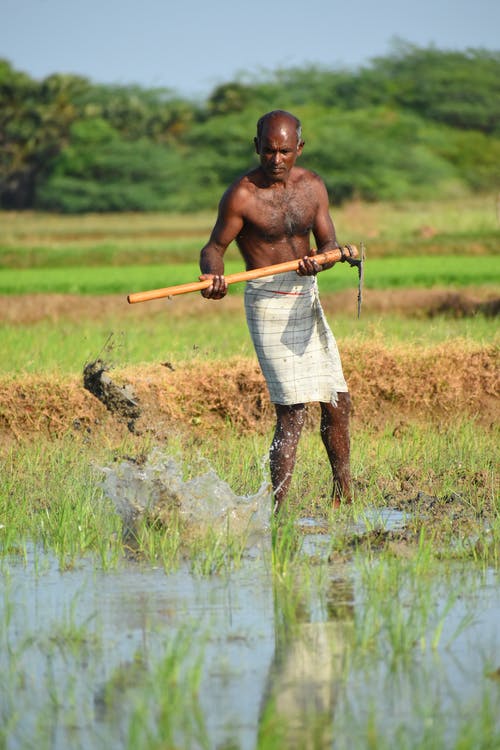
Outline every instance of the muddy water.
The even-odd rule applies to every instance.
[[[25,564],[15,559],[3,561],[0,612],[0,709],[2,746],[11,750],[23,748],[171,747],[158,742],[161,700],[174,709],[171,721],[178,748],[336,747],[368,747],[367,726],[375,721],[381,747],[398,746],[398,732],[416,740],[404,746],[414,748],[429,729],[442,740],[439,747],[455,747],[457,735],[481,713],[487,700],[496,717],[496,731],[500,733],[500,690],[497,670],[500,665],[500,587],[497,574],[461,568],[435,569],[429,595],[436,602],[436,614],[443,619],[443,635],[436,649],[415,647],[403,658],[394,660],[390,650],[376,654],[360,645],[353,649],[353,633],[370,613],[369,592],[362,582],[363,561],[342,568],[326,565],[319,571],[306,560],[286,584],[273,574],[266,540],[251,549],[240,569],[212,577],[197,577],[185,567],[167,575],[163,570],[125,561],[116,571],[99,571],[91,561],[84,561],[75,569],[60,573],[57,562],[39,550],[29,549]],[[180,663],[172,681],[165,670],[166,656]],[[412,603],[411,580],[397,594]],[[460,595],[445,612],[449,589],[460,590]],[[308,552],[317,553],[321,535],[313,534]],[[436,632],[433,618],[429,636]]]

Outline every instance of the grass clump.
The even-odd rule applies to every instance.
[[[109,503],[103,497],[90,453],[82,452],[82,448],[69,438],[42,446],[35,444],[11,447],[1,459],[2,469],[0,476],[0,550],[3,557],[17,553],[26,557],[28,548],[34,547],[33,554],[37,557],[37,549],[51,550],[56,556],[62,569],[72,567],[82,555],[92,555],[99,565],[105,568],[115,565],[122,555],[121,524]]]

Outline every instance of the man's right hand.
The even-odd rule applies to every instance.
[[[205,289],[201,290],[201,295],[208,299],[221,299],[226,296],[228,286],[226,281],[224,275],[204,274],[199,276],[200,282],[211,278],[212,282],[211,285]]]

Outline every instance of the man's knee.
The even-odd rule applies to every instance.
[[[349,392],[339,392],[338,397],[337,404],[335,408],[340,409],[347,417],[350,413],[351,409],[351,400]]]
[[[304,423],[306,412],[305,404],[289,405],[276,404],[275,406],[277,419],[279,424],[288,425],[295,425],[299,426]]]
[[[351,408],[351,400],[349,392],[337,392],[337,400],[336,404],[328,403],[322,403],[321,408],[324,415],[330,415],[335,418],[340,414],[349,416]]]

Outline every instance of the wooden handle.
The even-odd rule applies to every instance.
[[[203,290],[211,285],[211,279],[187,283],[164,288],[130,294],[127,298],[128,302],[132,304]],[[231,284],[255,279],[263,277],[298,270],[300,259],[295,259],[286,262],[232,274],[225,276],[226,284]],[[341,261],[346,252],[353,258],[359,258],[358,248],[352,244],[341,249],[331,250],[311,256],[321,265]]]

